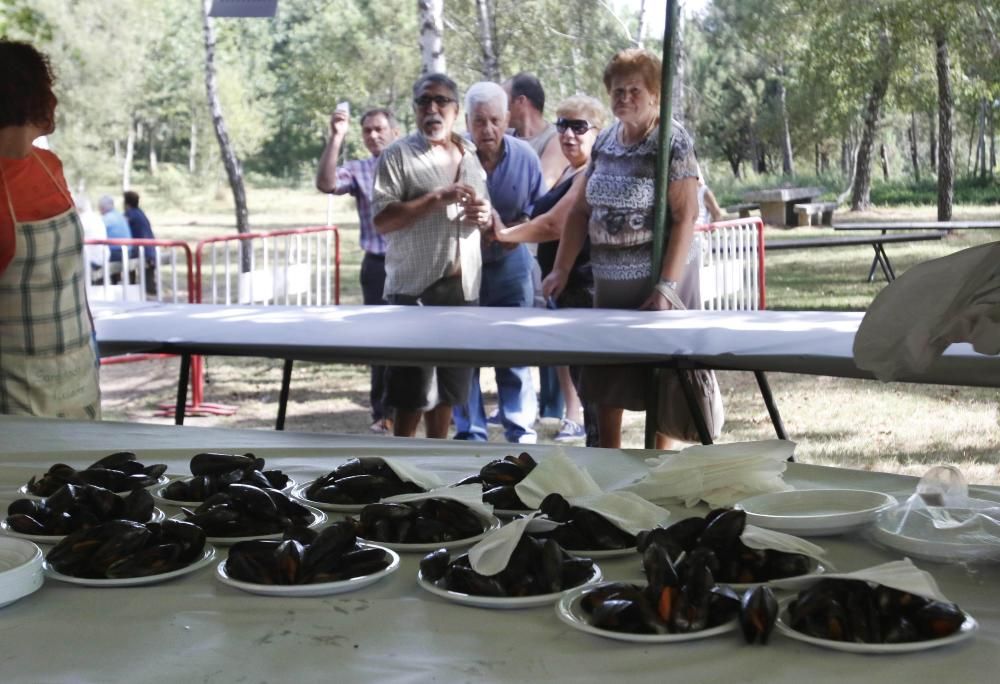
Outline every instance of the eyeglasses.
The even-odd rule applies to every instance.
[[[437,95],[431,96],[427,95],[423,95],[414,99],[414,104],[421,109],[427,109],[433,102],[440,110],[450,104],[458,102],[457,100],[441,95]]]
[[[572,130],[575,135],[580,136],[584,135],[592,128],[597,128],[584,119],[573,119],[559,118],[555,125],[559,134],[565,133],[567,129]]]

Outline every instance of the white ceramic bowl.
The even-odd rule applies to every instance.
[[[44,578],[42,566],[44,557],[40,548],[30,541],[7,537],[0,537],[0,608],[36,591],[42,585]]]

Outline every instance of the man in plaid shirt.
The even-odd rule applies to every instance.
[[[355,197],[360,227],[360,246],[364,252],[360,276],[364,305],[384,304],[383,292],[385,279],[385,240],[376,231],[373,224],[371,204],[376,162],[382,151],[398,138],[399,132],[396,118],[390,110],[382,108],[368,110],[361,116],[362,140],[371,157],[361,160],[350,160],[338,167],[337,161],[350,124],[348,111],[339,107],[330,118],[331,137],[321,157],[316,183],[319,191],[340,195],[349,194]],[[370,400],[372,419],[371,431],[378,433],[392,433],[392,423],[383,405],[384,385],[384,366],[371,366]]]

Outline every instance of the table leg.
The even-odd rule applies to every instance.
[[[892,282],[896,278],[895,273],[884,247],[884,244],[879,244],[879,250],[881,254],[884,271],[888,282]]]
[[[763,371],[753,371],[762,396],[778,438],[784,440],[788,439],[784,425],[765,374]]]
[[[660,368],[652,368],[651,379],[646,388],[646,409],[644,429],[644,448],[649,449],[654,449],[656,445],[657,421],[659,402],[659,391],[661,374],[665,371]]]
[[[175,407],[175,425],[183,425],[186,408],[186,400],[190,376],[191,362],[191,354],[185,353],[181,355],[181,362],[179,375],[176,406]]]
[[[688,375],[678,368],[674,371],[678,373],[680,385],[702,443],[708,446],[714,442],[708,429],[706,421],[700,405],[695,395],[694,389],[691,384]]]
[[[283,432],[285,423],[288,397],[289,397],[290,385],[293,363],[293,359],[286,359],[284,362],[282,378],[282,383],[280,392],[278,412],[275,429]]]

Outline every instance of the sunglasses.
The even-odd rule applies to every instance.
[[[559,118],[555,125],[559,134],[565,133],[568,129],[573,131],[575,135],[580,136],[584,135],[592,128],[597,128],[584,119],[573,119]]]
[[[424,95],[414,99],[414,104],[421,109],[427,109],[433,102],[439,109],[445,107],[450,104],[458,102],[457,100],[441,95],[430,96],[428,95]]]

